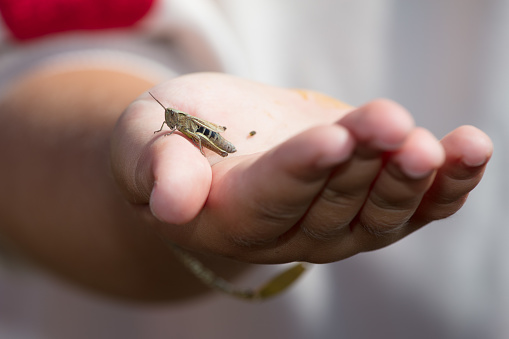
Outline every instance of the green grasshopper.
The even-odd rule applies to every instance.
[[[195,145],[199,147],[201,153],[205,155],[203,151],[202,145],[225,158],[229,153],[233,153],[237,151],[234,145],[219,134],[220,132],[224,132],[226,128],[196,117],[182,111],[171,108],[167,108],[149,92],[149,94],[165,109],[165,119],[162,124],[160,129],[154,132],[155,133],[161,132],[165,124],[170,128],[171,132],[164,135],[166,136],[172,134],[177,130],[187,136]]]

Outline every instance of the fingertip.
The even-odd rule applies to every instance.
[[[340,124],[348,128],[351,132],[359,141],[380,149],[384,151],[390,151],[399,148],[414,127],[415,123],[412,117],[407,110],[397,103],[387,99],[377,99],[353,111],[340,120]]]
[[[421,128],[416,128],[412,133],[400,151],[395,155],[393,159],[400,167],[405,174],[411,178],[416,179],[424,178],[440,167],[445,161],[445,150],[437,139],[428,130]]]
[[[197,214],[199,210],[185,203],[188,199],[184,196],[178,194],[179,188],[174,186],[170,189],[163,184],[156,181],[154,184],[154,188],[151,194],[149,204],[150,210],[154,217],[160,221],[169,224],[184,224],[192,220]]]
[[[171,224],[183,224],[189,222],[197,216],[205,202],[209,193],[212,175],[210,166],[206,158],[185,139],[176,135],[174,140],[168,141],[164,140],[155,152],[159,153],[153,163],[154,183],[149,202],[151,212],[160,221]]]
[[[442,141],[443,145],[447,148],[448,157],[460,158],[465,165],[471,167],[476,167],[484,165],[491,157],[493,152],[493,144],[490,138],[481,130],[473,126],[466,125],[458,128],[444,137]]]
[[[319,131],[321,142],[318,142],[322,145],[320,157],[317,161],[316,165],[320,168],[329,168],[344,162],[352,155],[355,145],[354,139],[345,127],[337,125],[331,125]]]

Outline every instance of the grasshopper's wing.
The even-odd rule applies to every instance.
[[[220,133],[220,132],[224,132],[226,129],[226,127],[220,126],[216,124],[210,122],[193,116],[190,116],[190,117],[194,123],[195,123],[198,125],[210,130],[210,131]]]

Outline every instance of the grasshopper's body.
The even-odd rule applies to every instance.
[[[202,119],[193,116],[187,113],[174,109],[164,107],[149,91],[149,93],[165,110],[165,119],[162,124],[160,129],[154,132],[155,133],[160,132],[163,128],[165,123],[170,128],[171,132],[165,135],[170,135],[178,130],[192,140],[199,148],[202,154],[204,155],[202,147],[203,146],[226,158],[229,153],[237,152],[235,146],[230,142],[221,136],[219,133],[225,131],[226,127],[220,126]]]

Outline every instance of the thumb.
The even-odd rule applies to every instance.
[[[154,147],[151,173],[140,173],[141,181],[153,176],[153,187],[150,197],[150,208],[154,216],[162,222],[173,224],[183,224],[189,222],[198,215],[206,201],[210,190],[212,175],[211,167],[206,158],[186,139],[175,134],[167,138],[162,137],[159,139],[172,139],[170,140],[163,140]]]
[[[210,165],[207,160],[194,145],[181,135],[177,133],[167,137],[162,133],[154,135],[154,124],[146,119],[144,113],[146,106],[143,102],[135,102],[126,111],[119,120],[112,134],[110,158],[112,172],[123,195],[131,204],[150,206],[151,213],[158,219],[166,223],[179,224],[189,222],[198,214],[206,200],[210,189],[212,173]]]

